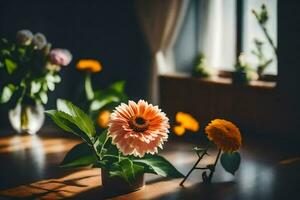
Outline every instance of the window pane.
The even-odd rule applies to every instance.
[[[186,15],[176,42],[174,46],[174,53],[175,65],[176,71],[181,72],[186,72],[188,73],[192,71],[194,59],[195,59],[198,53],[198,45],[196,41],[197,41],[198,35],[197,24],[196,24],[198,20],[196,20],[197,14],[197,1],[195,0],[191,0],[187,10]]]
[[[274,58],[272,63],[267,67],[264,73],[267,74],[272,74],[277,75],[277,61],[275,58],[274,53],[271,47],[267,41],[256,19],[252,13],[251,9],[260,10],[261,4],[265,3],[269,15],[269,19],[266,25],[268,31],[272,39],[277,47],[277,0],[244,0],[243,32],[243,51],[246,55],[249,61],[252,65],[257,66],[259,60],[250,52],[255,49],[254,38],[256,38],[264,42],[264,44],[262,48],[266,58]]]
[[[205,54],[208,67],[212,67],[221,70],[234,70],[236,51],[236,0],[191,0],[180,32],[177,40],[174,46],[175,62],[176,70],[180,72],[191,72],[193,67],[193,63],[198,54],[201,52]]]

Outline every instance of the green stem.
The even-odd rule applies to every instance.
[[[109,138],[107,135],[106,138],[104,142],[101,147],[99,154],[100,161],[101,160],[102,160],[104,156],[102,158],[102,152],[104,148],[104,147],[107,142]]]
[[[88,71],[85,75],[85,88],[86,96],[89,102],[90,101],[94,98],[94,92],[92,86],[91,79],[91,75]]]
[[[276,56],[277,56],[277,49],[273,41],[267,31],[266,27],[261,24],[260,23],[261,29],[262,27],[263,32],[265,35],[273,50]]]
[[[21,127],[22,132],[23,131],[27,131],[28,127],[28,119],[27,110],[27,106],[25,105],[20,105],[21,107],[21,125],[20,123]]]
[[[262,30],[269,43],[273,50],[276,56],[277,58],[278,56],[277,49],[267,30],[265,26],[260,22],[258,14],[254,11],[253,12],[253,13],[258,22],[258,23]]]
[[[194,165],[190,170],[188,173],[180,183],[180,186],[183,186],[184,183],[193,171],[193,170],[197,169],[197,166],[202,159],[207,153],[207,150],[205,150],[200,156],[197,152],[198,158],[198,159]]]

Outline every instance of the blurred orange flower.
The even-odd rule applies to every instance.
[[[242,140],[240,132],[238,127],[231,122],[226,120],[220,119],[215,119],[208,124],[205,129],[205,133],[207,134],[208,139],[214,142],[217,146],[217,147],[225,152],[231,152],[235,151],[239,149],[241,145],[241,140]]]
[[[182,112],[178,112],[176,115],[176,123],[179,123],[173,129],[174,133],[179,136],[183,135],[187,129],[191,131],[196,132],[199,130],[199,124],[195,118],[194,118],[189,114]]]
[[[106,110],[102,111],[101,111],[98,116],[97,121],[98,125],[102,128],[107,128],[108,126],[109,120],[111,113],[110,111]]]
[[[86,71],[94,73],[99,72],[102,70],[102,66],[99,61],[90,59],[83,59],[81,60],[77,63],[76,68],[79,70]]]

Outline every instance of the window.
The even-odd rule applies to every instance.
[[[236,0],[190,0],[183,24],[174,47],[174,51],[175,67],[177,72],[191,72],[193,67],[193,63],[195,59],[200,52],[205,54],[207,65],[218,70],[233,71],[236,62],[238,49],[244,53],[252,66],[257,66],[257,59],[251,52],[255,48],[254,41],[254,37],[264,42],[263,51],[268,58],[274,57],[273,51],[267,42],[254,16],[251,12],[252,9],[259,9],[264,2],[268,8],[269,18],[267,28],[275,44],[277,44],[277,0],[246,0],[242,1]],[[275,59],[264,73],[277,75],[277,62]],[[237,17],[240,17],[241,27],[237,27]],[[238,37],[237,32],[240,31],[241,37]],[[237,44],[242,45],[237,49]],[[237,13],[243,14],[238,16]]]
[[[246,54],[249,59],[249,61],[255,65],[257,65],[257,60],[251,52],[255,47],[253,40],[256,38],[262,41],[263,43],[262,49],[267,59],[274,58],[274,53],[271,47],[267,41],[260,27],[257,22],[252,13],[252,9],[258,10],[264,2],[266,5],[269,15],[269,19],[266,25],[268,31],[276,47],[277,45],[277,0],[244,0],[243,7],[243,17],[242,24],[243,22],[242,35],[242,51]],[[270,74],[277,75],[277,60],[273,59],[272,63],[266,68],[265,73]]]

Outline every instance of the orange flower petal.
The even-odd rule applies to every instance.
[[[111,114],[109,122],[108,134],[112,139],[112,143],[116,145],[119,150],[125,155],[132,155],[142,157],[147,153],[154,154],[158,152],[158,147],[162,148],[163,143],[168,140],[169,126],[169,120],[163,112],[156,106],[147,103],[146,101],[141,100],[137,103],[131,101],[127,104],[122,103],[120,106],[116,107],[113,113]]]
[[[218,148],[222,149],[225,152],[231,152],[235,151],[239,149],[241,145],[241,135],[239,130],[237,126],[236,126],[231,122],[226,120],[220,119],[215,119],[208,124],[205,129],[205,133],[207,134],[208,139],[212,141],[216,144]]]
[[[191,131],[196,132],[199,130],[199,124],[195,118],[194,118],[189,114],[182,112],[178,112],[176,115],[176,122],[186,129]]]
[[[179,136],[182,136],[185,132],[185,128],[182,126],[175,126],[173,129],[174,133]]]
[[[101,111],[98,116],[97,121],[98,125],[102,128],[107,128],[108,126],[109,120],[111,113],[110,111],[106,110],[102,111]]]
[[[76,68],[79,70],[86,71],[94,73],[99,72],[102,70],[102,66],[99,61],[90,59],[85,59],[81,60],[77,63]]]

